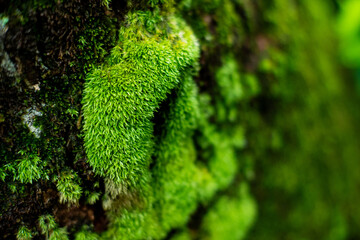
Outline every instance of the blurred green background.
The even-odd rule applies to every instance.
[[[286,45],[294,55],[290,58],[282,56],[280,50],[270,56],[267,65],[283,66],[285,74],[276,76],[281,83],[281,90],[271,96],[282,99],[276,108],[276,117],[271,117],[271,133],[274,139],[274,147],[265,151],[256,164],[261,181],[255,179],[255,192],[259,207],[258,218],[250,233],[250,239],[360,239],[360,210],[359,206],[360,194],[359,128],[360,64],[360,1],[349,0],[347,1],[302,1],[297,3],[304,6],[294,11],[283,1],[274,1],[279,4],[269,16],[269,21],[278,25],[275,29],[288,37]],[[271,67],[266,67],[264,71],[271,71]],[[271,86],[271,91],[278,91]],[[272,156],[270,161],[268,155]]]

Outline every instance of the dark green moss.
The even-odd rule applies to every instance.
[[[94,65],[103,61],[116,39],[116,19],[96,2],[92,1],[87,3],[70,2],[70,3],[52,2],[41,4],[34,2],[27,2],[25,6],[14,2],[6,10],[6,14],[9,19],[2,36],[2,57],[7,59],[9,67],[15,66],[14,71],[7,69],[2,70],[2,91],[6,90],[7,99],[3,99],[1,111],[3,116],[2,127],[8,129],[1,137],[1,174],[3,181],[7,181],[9,187],[4,186],[1,193],[2,209],[1,228],[4,235],[8,237],[10,233],[14,235],[15,230],[23,221],[33,227],[37,225],[31,218],[47,211],[54,212],[60,196],[56,194],[56,185],[62,185],[55,179],[62,179],[63,171],[77,171],[80,178],[85,178],[84,183],[88,183],[93,174],[89,167],[85,166],[79,168],[80,162],[84,162],[85,157],[81,132],[81,93],[85,75]],[[25,165],[36,160],[36,164],[32,164],[32,171],[24,171]],[[99,190],[99,185],[95,187],[91,184],[84,188],[88,191]],[[23,201],[27,202],[26,211],[21,206]],[[30,202],[37,205],[32,210]],[[47,195],[50,191],[53,195],[50,199]],[[71,191],[63,194],[75,194]],[[93,11],[94,7],[102,10]],[[78,193],[76,200],[80,198]],[[6,227],[9,223],[12,227]]]

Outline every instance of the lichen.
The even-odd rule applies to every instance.
[[[32,107],[27,109],[25,114],[23,116],[23,123],[26,124],[30,131],[34,134],[36,138],[40,138],[41,131],[41,127],[35,125],[35,120],[36,116],[40,116],[44,115],[41,113],[43,112],[37,111],[35,107]]]

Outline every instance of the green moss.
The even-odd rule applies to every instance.
[[[107,239],[111,238],[118,239],[142,239],[150,237],[156,239],[160,239],[164,237],[166,233],[159,225],[159,221],[155,211],[151,208],[151,204],[146,207],[141,209],[128,210],[124,209],[119,211],[115,214],[110,213],[109,218],[111,221],[111,223],[108,230],[101,235],[102,239]]]
[[[56,186],[60,194],[60,200],[59,198],[60,203],[77,204],[80,198],[82,193],[82,189],[80,185],[80,180],[76,174],[77,173],[63,171],[65,172],[62,172],[60,177],[57,179]]]
[[[4,137],[6,143],[1,150],[0,178],[6,185],[2,200],[14,195],[18,200],[18,205],[3,204],[2,209],[16,209],[22,202],[23,195],[34,196],[32,200],[40,201],[36,189],[39,185],[44,194],[53,188],[58,190],[61,203],[68,203],[75,213],[99,208],[98,202],[102,202],[109,224],[103,233],[92,233],[91,219],[80,220],[69,227],[69,236],[84,239],[243,239],[256,217],[256,205],[247,188],[251,185],[257,198],[260,212],[255,231],[250,233],[249,239],[278,239],[281,232],[288,239],[336,239],[355,238],[350,233],[360,225],[356,202],[358,195],[347,182],[357,184],[358,167],[352,155],[358,153],[354,147],[353,124],[345,110],[350,102],[343,102],[346,94],[333,61],[332,33],[329,24],[328,8],[325,3],[307,0],[303,1],[195,0],[175,1],[151,0],[129,1],[123,6],[104,0],[87,2],[90,8],[77,2],[47,6],[47,1],[30,1],[29,5],[15,4],[20,10],[8,19],[1,16],[0,24],[3,29],[7,21],[14,25],[22,25],[25,35],[41,30],[41,23],[30,19],[43,15],[71,26],[61,33],[70,34],[69,46],[61,45],[59,53],[43,52],[41,61],[37,61],[41,73],[39,91],[26,90],[17,122],[22,126],[10,125],[17,130]],[[47,239],[68,239],[67,229],[58,226],[50,214],[39,219],[40,229]],[[21,115],[33,106],[41,112],[28,124],[21,122]],[[42,46],[42,37],[53,31],[49,31],[42,35],[35,34],[34,46]],[[355,26],[347,36],[350,48],[355,42]],[[7,124],[11,116],[7,113],[0,113],[0,124]],[[85,155],[81,130],[82,116],[84,120]],[[36,14],[18,12],[36,6]],[[55,208],[55,204],[41,208],[42,213]],[[17,79],[14,83],[28,85],[28,80]],[[118,22],[111,17],[121,19],[121,29],[116,31]],[[199,45],[190,25],[201,43],[201,59]],[[19,223],[29,226],[22,215]],[[88,224],[76,232],[83,221]],[[28,59],[41,59],[35,54]],[[36,31],[26,25],[36,26]],[[191,216],[199,222],[192,223]],[[54,15],[47,16],[54,9]],[[55,46],[58,41],[50,41]],[[233,189],[240,184],[240,189]]]
[[[182,7],[184,15],[190,23],[196,34],[202,44],[202,48],[210,52],[213,51],[215,46],[221,46],[220,51],[225,52],[228,50],[237,50],[236,46],[240,45],[246,32],[243,26],[250,23],[243,22],[240,12],[244,4],[242,1],[222,0],[194,0],[188,3],[184,3]]]
[[[31,183],[40,179],[41,178],[45,179],[49,179],[49,178],[43,169],[46,165],[40,159],[37,155],[29,154],[31,155],[26,156],[22,159],[19,159],[17,165],[15,166],[16,170],[16,174],[15,174],[13,179],[18,180],[22,183]]]
[[[175,0],[147,0],[148,5],[152,7],[157,7],[155,6],[161,5],[165,7],[171,7],[175,2]]]
[[[242,73],[239,68],[240,65],[232,54],[229,54],[224,56],[222,60],[222,64],[215,74],[215,78],[217,85],[219,88],[219,95],[223,101],[223,105],[227,107],[236,107],[233,105],[239,104],[243,100],[247,100],[255,96],[260,93],[260,87],[255,75],[246,73]]]
[[[186,151],[192,144],[189,140],[191,130],[195,128],[196,100],[196,89],[191,76],[193,67],[199,54],[197,42],[191,31],[181,19],[175,16],[163,16],[156,12],[138,12],[129,13],[124,27],[120,28],[119,43],[112,51],[107,63],[92,72],[88,75],[84,95],[85,145],[89,162],[97,174],[106,178],[106,187],[109,197],[104,203],[107,208],[114,209],[110,215],[114,224],[104,236],[115,235],[119,238],[134,239],[141,239],[151,236],[158,238],[174,227],[184,224],[196,205],[196,186],[191,178],[195,170],[194,159],[195,155]],[[157,140],[154,139],[154,114],[170,94],[174,95],[168,102],[170,111],[160,118],[164,119],[164,125],[159,125],[156,129],[164,129]],[[156,147],[154,174],[150,176],[149,167],[154,147],[154,140],[158,143]],[[123,209],[115,206],[122,203],[114,198],[129,198],[130,204]],[[180,198],[175,194],[183,190],[184,197]],[[179,178],[168,178],[175,173]],[[137,194],[136,189],[141,190]]]
[[[43,235],[45,235],[45,239],[54,240],[68,240],[68,233],[66,229],[67,228],[59,228],[57,223],[55,221],[54,217],[51,215],[42,215],[41,217],[40,215],[38,222],[39,222],[39,226]]]
[[[7,100],[1,113],[4,119],[1,128],[9,129],[1,136],[0,151],[1,155],[0,178],[7,183],[1,192],[1,211],[10,216],[9,223],[12,227],[5,230],[13,235],[21,222],[30,226],[34,223],[33,219],[54,209],[58,203],[55,199],[59,197],[60,203],[78,204],[83,192],[100,192],[99,186],[94,186],[94,175],[89,167],[85,168],[85,156],[81,131],[82,118],[80,102],[85,74],[95,66],[102,62],[117,39],[116,19],[107,14],[109,10],[101,7],[98,1],[77,2],[49,1],[29,1],[25,3],[17,1],[4,4],[6,13],[0,15],[1,40],[0,55],[20,59],[14,66],[13,72],[7,74],[11,62],[7,62],[6,72],[1,71],[2,78],[8,86],[7,91],[14,96]],[[20,43],[21,48],[3,48],[9,39],[15,45]],[[41,194],[58,190],[59,194],[53,193],[49,200]],[[89,202],[93,203],[101,196],[89,195]],[[23,209],[24,203],[38,206]],[[13,40],[14,33],[22,36]],[[64,169],[72,174],[63,173]],[[24,63],[30,59],[31,64]],[[17,111],[10,111],[13,107]]]
[[[114,48],[109,58],[108,63],[90,73],[87,77],[83,101],[85,140],[86,151],[91,165],[96,173],[112,180],[116,183],[132,186],[136,185],[140,182],[146,181],[143,176],[148,167],[153,143],[151,141],[153,129],[151,120],[156,110],[167,95],[181,81],[181,71],[193,63],[197,55],[196,41],[184,24],[177,17],[168,17],[167,22],[164,21],[165,17],[149,12],[137,12],[128,14],[128,23],[131,27],[123,27],[120,31],[120,44]],[[173,30],[167,34],[166,28],[160,28],[163,24]]]
[[[217,190],[226,188],[232,182],[242,163],[238,156],[240,152],[246,145],[246,133],[243,125],[241,116],[239,114],[241,107],[257,95],[260,91],[257,79],[253,75],[247,74],[242,74],[239,68],[239,64],[232,55],[225,55],[222,59],[222,65],[216,70],[214,82],[216,88],[212,90],[214,94],[210,97],[209,93],[202,93],[199,98],[200,102],[200,117],[198,118],[200,135],[195,138],[200,146],[200,158],[206,160],[206,167],[201,170],[203,176],[199,176],[202,185],[201,198],[210,198]]]
[[[89,231],[85,228],[82,229],[75,234],[75,240],[98,240],[99,238],[99,236],[95,233],[93,233]]]
[[[230,184],[234,177],[237,171],[238,164],[236,159],[234,146],[229,136],[225,133],[219,133],[216,127],[208,122],[208,120],[203,120],[200,129],[202,130],[202,134],[198,140],[201,145],[202,145],[203,149],[201,157],[207,161],[207,170],[211,176],[208,180],[211,180],[215,182],[204,181],[204,183],[209,186],[203,186],[213,191],[219,189],[223,188]],[[214,185],[216,186],[214,189]]]
[[[39,225],[43,234],[50,231],[51,229],[55,228],[56,224],[54,219],[53,216],[49,215],[44,215],[39,218]]]
[[[33,236],[31,230],[30,230],[25,226],[21,226],[18,231],[17,236],[16,235],[17,240],[31,240]]]
[[[171,236],[171,240],[191,240],[192,238],[191,239],[191,234],[188,232],[190,231],[185,230],[181,231],[182,232],[175,234],[172,238]]]
[[[50,235],[49,240],[68,240],[69,238],[68,239],[68,234],[66,228],[57,228],[55,229],[54,229]]]
[[[57,225],[53,216],[51,215],[41,215],[38,220],[39,226],[43,235],[45,235],[46,239],[50,238],[49,237],[49,235],[53,229],[55,229]]]
[[[256,205],[253,198],[249,194],[248,185],[242,184],[235,196],[231,197],[225,196],[221,197],[205,216],[201,228],[201,239],[227,239],[232,240],[244,239],[250,227],[255,219],[256,215]]]
[[[77,37],[77,46],[80,54],[77,57],[77,61],[69,65],[78,65],[78,67],[83,68],[84,74],[90,71],[98,65],[108,54],[108,50],[109,46],[114,46],[116,42],[116,30],[115,26],[116,22],[115,20],[110,18],[103,17],[101,18],[91,18],[85,23],[84,30]],[[81,18],[77,21],[81,24]]]
[[[198,184],[195,177],[197,169],[195,164],[196,156],[194,146],[191,137],[196,125],[196,119],[198,114],[197,93],[197,89],[189,73],[190,72],[186,73],[180,86],[170,100],[168,112],[164,112],[164,124],[158,127],[162,129],[156,149],[155,167],[152,170],[154,174],[154,181],[153,188],[155,192],[155,208],[160,214],[160,220],[163,227],[167,232],[172,228],[184,225],[188,220],[190,214],[194,211],[197,204],[197,194]]]
[[[246,92],[241,81],[241,76],[239,72],[238,65],[235,59],[231,56],[227,56],[223,61],[224,64],[217,70],[215,75],[217,84],[218,84],[221,97],[224,99],[223,105],[230,106],[242,99],[246,93]]]
[[[98,192],[91,192],[93,193],[88,193],[87,196],[87,203],[91,205],[95,204],[100,198],[100,195],[102,195]]]

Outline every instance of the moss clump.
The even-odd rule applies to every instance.
[[[30,230],[25,226],[21,226],[18,231],[17,236],[16,235],[17,240],[31,240],[33,236],[31,230]]]
[[[58,227],[58,225],[55,221],[54,217],[51,215],[42,215],[41,217],[40,215],[38,222],[39,222],[39,226],[43,235],[45,235],[45,239],[54,240],[68,240],[68,233],[66,229],[67,228],[62,228]]]
[[[192,135],[196,126],[196,122],[199,112],[197,98],[197,89],[189,72],[185,72],[183,80],[179,87],[172,96],[168,106],[170,111],[163,113],[164,123],[156,127],[162,129],[158,141],[156,149],[154,168],[152,169],[154,182],[152,185],[155,198],[155,209],[161,214],[159,216],[162,227],[167,231],[174,227],[179,227],[185,224],[188,220],[191,213],[195,210],[198,200],[198,188],[200,187],[197,181],[196,176],[198,170],[196,164],[196,157]]]
[[[61,175],[57,181],[56,185],[58,190],[60,194],[60,200],[59,198],[60,203],[77,204],[81,196],[82,192],[82,189],[79,182],[80,180],[76,174],[71,172],[66,172],[64,171]]]
[[[45,235],[47,240],[49,236],[49,235],[52,230],[56,228],[57,225],[53,216],[51,215],[41,215],[38,220],[39,226],[41,230],[41,233]]]
[[[220,239],[237,240],[245,238],[250,226],[253,224],[256,214],[256,205],[254,199],[249,194],[248,185],[242,184],[235,196],[224,196],[220,198],[204,217],[201,228],[201,239]]]
[[[174,227],[184,224],[196,206],[196,186],[192,177],[195,172],[195,155],[186,149],[192,149],[191,132],[195,127],[196,111],[196,88],[192,79],[195,64],[199,54],[197,41],[188,27],[179,17],[173,15],[163,16],[156,12],[145,12],[139,11],[129,13],[124,27],[121,28],[119,37],[120,43],[113,50],[106,64],[96,69],[88,75],[84,96],[85,141],[89,161],[96,173],[108,179],[106,185],[111,198],[131,196],[129,201],[135,202],[140,198],[135,209],[116,210],[117,199],[112,202],[114,213],[109,214],[113,224],[104,236],[116,235],[120,238],[133,239],[141,239],[151,236],[158,238]],[[149,170],[152,154],[154,159],[151,177]],[[155,117],[155,111],[169,109]],[[176,193],[183,192],[184,196],[179,198]],[[179,177],[174,178],[173,174]]]
[[[84,228],[82,229],[78,232],[77,232],[75,236],[75,240],[98,240],[99,238],[99,236],[95,233],[91,232]]]
[[[49,240],[69,240],[68,235],[68,233],[66,229],[64,228],[57,228],[53,230],[49,238]]]
[[[134,186],[147,181],[146,177],[153,145],[152,139],[153,133],[153,126],[152,119],[161,102],[165,100],[167,96],[181,81],[181,75],[184,70],[192,65],[198,56],[197,43],[191,32],[181,20],[174,16],[165,17],[151,12],[135,12],[129,14],[127,21],[128,26],[121,27],[119,43],[113,50],[106,64],[89,73],[85,87],[83,102],[85,141],[85,145],[89,163],[97,174],[110,179],[116,183],[128,186]]]
[[[230,54],[226,54],[221,60],[221,65],[215,70],[213,83],[215,87],[209,91],[212,95],[207,92],[202,93],[199,97],[200,101],[200,116],[198,122],[199,125],[196,140],[199,145],[200,151],[199,157],[206,163],[204,170],[207,174],[202,173],[201,179],[202,189],[201,193],[203,200],[210,199],[216,191],[226,188],[234,179],[240,168],[243,164],[239,162],[238,155],[243,156],[241,152],[246,146],[247,142],[244,117],[239,114],[242,109],[244,114],[248,109],[242,107],[259,94],[260,90],[255,76],[241,72],[238,61]]]
[[[164,237],[166,233],[159,225],[159,219],[156,213],[152,208],[151,203],[147,207],[132,209],[129,210],[125,209],[117,209],[116,213],[112,212],[109,213],[109,218],[111,222],[108,230],[101,235],[101,239],[107,239],[111,238],[118,239],[143,239],[148,237],[156,239],[160,239]]]
[[[22,159],[19,159],[17,164],[16,167],[16,174],[14,177],[14,179],[18,180],[22,183],[31,183],[40,179],[41,178],[48,179],[48,177],[43,169],[46,165],[40,159],[37,155],[33,155],[31,154]]]

